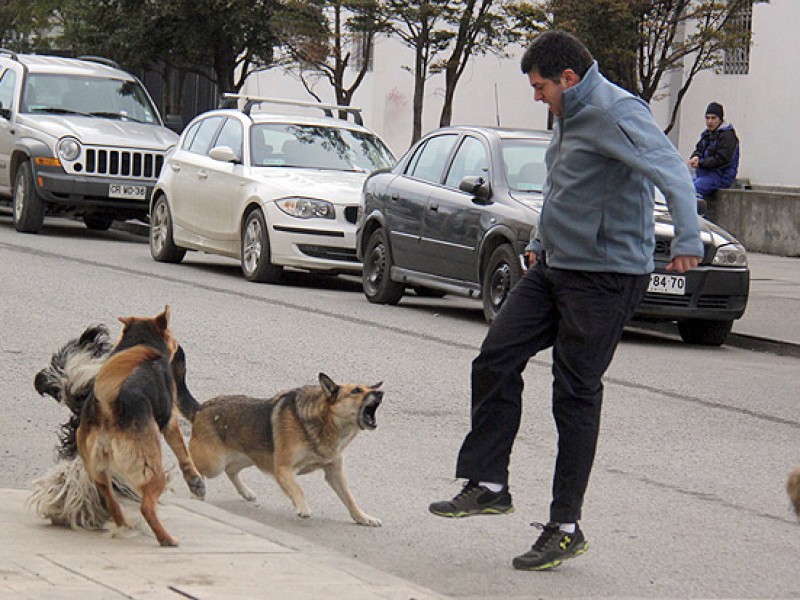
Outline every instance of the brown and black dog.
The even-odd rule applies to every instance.
[[[800,519],[800,466],[790,473],[787,483],[787,491],[798,519]]]
[[[175,546],[178,542],[166,530],[157,517],[156,506],[165,486],[166,478],[163,467],[159,431],[163,435],[176,456],[185,479],[194,494],[203,498],[205,491],[203,481],[193,464],[179,428],[175,381],[169,364],[178,347],[169,325],[169,305],[164,312],[155,317],[122,317],[123,329],[120,339],[98,371],[94,381],[93,396],[85,403],[77,430],[77,446],[87,472],[99,489],[113,520],[118,527],[128,526],[112,487],[112,476],[120,478],[141,495],[141,513],[162,546]]]
[[[189,393],[181,376],[176,372],[176,382],[180,390],[178,395],[181,412],[193,424],[189,449],[198,471],[206,477],[214,478],[224,471],[242,497],[250,501],[255,500],[255,494],[239,477],[239,471],[251,466],[273,475],[281,488],[291,500],[298,516],[305,519],[311,515],[304,494],[295,476],[322,469],[326,480],[344,504],[357,524],[380,527],[380,520],[363,512],[352,496],[343,469],[343,452],[360,430],[371,430],[377,427],[375,413],[383,398],[383,392],[378,390],[379,385],[337,384],[323,372],[318,375],[319,385],[309,385],[282,392],[269,399],[255,398],[241,395],[221,396],[200,404]]]

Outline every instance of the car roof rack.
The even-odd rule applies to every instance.
[[[16,60],[18,61],[18,57],[17,53],[11,50],[4,48],[0,48],[0,54],[4,54],[9,55],[11,59]]]
[[[284,105],[314,108],[323,110],[326,116],[332,117],[334,110],[348,114],[352,114],[354,122],[359,125],[363,125],[362,110],[363,109],[349,106],[326,104],[314,102],[310,102],[251,96],[243,94],[224,93],[222,96],[222,105],[227,106],[231,105],[224,100],[245,100],[245,105],[241,112],[249,116],[253,107],[258,104],[266,103]]]
[[[82,55],[77,57],[77,59],[92,62],[94,62],[117,69],[121,69],[121,66],[114,60],[102,57],[90,55]]]

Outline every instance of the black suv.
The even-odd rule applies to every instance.
[[[364,184],[364,205],[358,221],[357,250],[363,262],[363,292],[372,303],[397,304],[409,286],[422,295],[454,293],[482,298],[485,318],[491,323],[524,270],[522,254],[534,232],[543,201],[542,191],[546,177],[544,157],[551,136],[550,132],[482,127],[450,127],[431,132],[412,147],[392,170],[373,173]],[[664,201],[657,192],[655,214],[656,231],[655,271],[648,291],[634,318],[643,320],[676,321],[680,335],[686,342],[713,345],[723,344],[735,320],[744,314],[749,288],[746,250],[726,231],[700,218],[705,254],[699,267],[681,275],[665,271],[674,229]]]

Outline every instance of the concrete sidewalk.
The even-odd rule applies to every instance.
[[[181,541],[178,548],[161,548],[149,532],[131,538],[115,539],[100,531],[75,531],[51,525],[26,506],[30,491],[1,489],[0,497],[0,599],[79,599],[83,600],[125,598],[145,599],[184,598],[202,599],[337,600],[431,600],[444,598],[435,593],[286,533],[230,513],[200,501],[163,496],[159,513],[171,533]]]

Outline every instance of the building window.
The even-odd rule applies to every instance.
[[[741,43],[738,47],[729,49],[724,51],[723,64],[723,74],[730,75],[745,75],[749,73],[750,53],[750,39],[752,32],[752,0],[743,5],[735,14],[731,16],[731,26],[746,33],[746,40]]]
[[[352,52],[350,64],[351,68],[357,71],[361,71],[365,64],[368,71],[372,71],[373,67],[372,60],[372,49],[368,42],[369,38],[367,32],[360,32],[354,34],[352,42]]]

